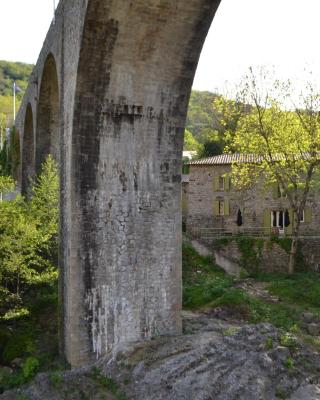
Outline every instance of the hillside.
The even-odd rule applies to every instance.
[[[190,97],[189,106],[187,117],[186,127],[194,136],[197,140],[201,139],[203,131],[208,130],[215,129],[219,129],[220,126],[217,113],[214,109],[213,104],[216,99],[221,97],[215,93],[210,92],[206,91],[199,91],[193,90]]]
[[[13,82],[15,81],[18,86],[21,90],[17,94],[16,99],[16,103],[17,111],[20,104],[20,102],[27,87],[29,78],[33,68],[33,65],[17,62],[0,61],[0,129],[5,127],[6,125],[10,126],[12,122],[13,112]]]
[[[222,152],[225,144],[222,138],[221,128],[217,111],[214,108],[214,101],[221,96],[207,91],[197,91],[193,90],[191,94],[186,124],[186,128],[192,135],[188,137],[189,142],[185,147],[190,150],[197,150],[202,149],[203,155],[217,154]],[[11,127],[13,119],[13,82],[15,81],[17,85],[21,90],[16,95],[16,110],[18,111],[22,97],[27,87],[29,78],[34,65],[17,62],[0,61],[0,130],[4,130],[7,126]]]

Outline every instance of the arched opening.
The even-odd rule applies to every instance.
[[[19,180],[20,170],[21,165],[20,162],[20,132],[14,128],[12,131],[10,141],[10,156],[11,170],[13,178],[17,181]]]
[[[41,165],[48,154],[51,154],[59,165],[60,156],[59,141],[59,91],[57,69],[55,59],[51,53],[47,58],[44,65],[41,83],[40,90],[37,114],[36,145],[36,156],[35,165],[36,173],[39,173]]]
[[[192,0],[185,7],[185,2],[162,1],[158,8],[150,5],[122,2],[116,7],[102,0],[90,0],[88,6],[84,27],[78,69],[73,121],[71,191],[71,213],[72,217],[69,258],[64,263],[65,298],[64,307],[64,347],[67,358],[71,364],[78,365],[107,352],[120,343],[129,342],[164,334],[176,334],[181,332],[181,195],[180,188],[183,133],[190,92],[201,49],[210,25],[220,1]]]
[[[35,174],[35,163],[34,140],[34,134],[33,113],[32,108],[30,103],[29,103],[26,110],[25,120],[24,125],[24,129],[22,145],[22,164],[21,191],[23,195],[27,194],[29,186],[30,180]]]

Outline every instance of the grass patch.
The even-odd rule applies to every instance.
[[[235,312],[241,317],[249,322],[254,323],[267,322],[271,323],[277,327],[282,328],[289,331],[296,323],[298,316],[291,308],[285,305],[276,303],[267,303],[260,299],[254,297],[245,292],[244,290],[236,288],[231,288],[217,299],[209,304],[213,307],[223,306],[228,308],[232,308],[233,312]]]
[[[278,296],[280,290],[286,294],[287,302],[272,303],[256,297],[252,296],[242,289],[234,287],[235,279],[227,274],[214,264],[211,257],[202,257],[189,245],[183,244],[183,304],[185,308],[195,309],[205,306],[210,308],[223,307],[231,310],[233,315],[235,314],[248,322],[253,323],[268,322],[286,331],[290,331],[296,327],[298,323],[301,311],[299,307],[295,309],[292,304],[298,297],[299,303],[316,304],[320,299],[320,294],[314,298],[314,296],[320,288],[320,282],[314,285],[309,293],[304,295],[309,299],[302,301],[300,297],[303,285],[308,283],[307,287],[310,287],[312,279],[304,274],[297,274],[291,277],[279,274],[256,275],[256,280],[264,280],[270,282],[270,291]]]
[[[304,273],[296,273],[292,275],[278,274],[260,274],[255,276],[255,279],[271,283],[268,287],[269,292],[279,297],[283,301],[287,301],[294,304],[302,306],[308,309],[312,309],[317,313],[319,313],[320,303],[320,274],[309,272]]]
[[[320,275],[313,273],[299,273],[281,280],[281,279],[272,282],[268,289],[271,293],[276,295],[282,299],[287,300],[305,307],[310,308],[320,308]]]
[[[233,285],[234,279],[214,264],[211,257],[205,257],[201,256],[189,245],[183,243],[183,253],[182,257],[183,271],[183,306],[186,308],[195,308],[206,304],[220,297]]]
[[[94,381],[100,385],[104,387],[115,396],[116,400],[126,400],[126,398],[124,394],[120,392],[119,388],[115,380],[112,379],[101,374],[100,370],[98,368],[94,367],[92,370],[92,374],[91,376]]]

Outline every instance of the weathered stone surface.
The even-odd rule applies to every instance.
[[[301,387],[291,396],[289,400],[320,400],[320,385],[306,385]]]
[[[313,322],[307,325],[307,330],[310,335],[315,336],[319,336],[320,334],[320,325],[319,323],[315,323]]]
[[[320,354],[299,346],[293,352],[279,343],[281,334],[271,324],[247,325],[241,326],[237,324],[223,321],[204,314],[186,313],[184,326],[185,334],[177,337],[165,337],[127,347],[119,347],[114,355],[101,360],[96,364],[103,374],[116,380],[119,388],[129,400],[205,400],[275,400],[279,398],[290,398],[294,400],[316,400],[320,389]],[[90,400],[100,399],[101,388],[97,386],[95,391],[90,380],[90,367],[64,373],[60,389],[54,388],[47,375],[40,375],[32,385],[19,392],[25,394],[31,400],[58,400],[65,389],[78,387],[77,395],[70,392],[68,399],[73,400],[79,399],[79,389],[85,394],[90,390]],[[1,396],[1,400],[10,400],[17,399],[17,392],[9,392]],[[294,361],[294,368],[288,368],[286,364],[290,356]],[[274,344],[270,349],[270,340]]]
[[[26,183],[28,174],[37,169],[44,156],[50,151],[59,162],[61,179],[60,277],[61,317],[61,347],[71,365],[81,365],[100,357],[121,343],[147,339],[157,335],[181,333],[181,162],[184,127],[190,91],[202,46],[220,0],[179,0],[174,2],[166,0],[113,1],[109,0],[60,0],[55,19],[49,30],[20,109],[16,124],[22,137],[24,166],[23,190],[27,191]],[[28,158],[25,153],[32,145],[33,132],[34,153]]]
[[[304,322],[308,324],[309,323],[315,322],[315,321],[317,318],[313,313],[309,312],[305,312],[302,314],[302,318]]]

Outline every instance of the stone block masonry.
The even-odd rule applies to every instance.
[[[181,332],[181,160],[185,119],[192,82],[203,43],[220,0],[208,0],[171,1],[165,0],[139,0],[132,2],[125,0],[60,0],[55,20],[51,26],[32,75],[17,120],[17,126],[22,138],[22,156],[34,142],[34,155],[30,157],[23,156],[25,170],[34,171],[38,160],[45,154],[53,152],[59,162],[61,182],[60,264],[61,334],[61,349],[72,366],[85,364],[117,348],[121,343],[138,341],[161,335],[173,335]],[[46,73],[49,60],[54,60],[57,74]],[[32,125],[25,114],[29,106],[32,112]],[[56,87],[58,94],[49,89]],[[25,140],[28,134],[33,140]]]

